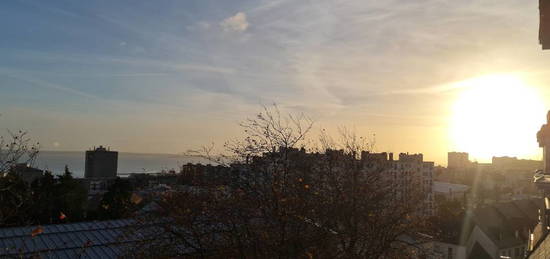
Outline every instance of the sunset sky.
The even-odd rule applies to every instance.
[[[426,159],[445,165],[447,151],[469,151],[478,161],[487,161],[491,155],[511,155],[523,158],[540,158],[535,136],[545,118],[550,98],[550,51],[543,52],[538,44],[538,1],[512,0],[470,0],[456,1],[434,0],[294,0],[244,0],[226,1],[194,0],[58,1],[21,0],[0,2],[0,128],[5,129],[25,129],[48,150],[83,150],[103,143],[120,151],[148,153],[178,153],[210,142],[223,143],[226,139],[240,136],[238,122],[260,110],[260,105],[275,102],[285,111],[306,113],[316,121],[315,134],[321,127],[335,131],[337,125],[345,125],[363,135],[376,134],[376,151],[424,153]]]

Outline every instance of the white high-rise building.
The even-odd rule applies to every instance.
[[[363,152],[361,158],[364,165],[368,168],[376,168],[381,171],[387,184],[391,185],[395,199],[405,202],[416,202],[418,198],[422,200],[421,213],[426,216],[433,216],[435,213],[433,184],[434,170],[434,163],[423,161],[423,154],[409,154],[401,153],[398,160],[393,160],[393,153],[375,153]]]

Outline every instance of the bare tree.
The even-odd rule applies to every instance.
[[[245,133],[244,139],[227,142],[225,145],[227,151],[234,156],[235,160],[253,156],[259,156],[265,153],[273,152],[282,149],[296,148],[305,146],[306,137],[312,128],[313,122],[311,119],[303,114],[282,114],[276,104],[272,106],[263,106],[263,111],[259,113],[253,118],[248,118],[239,124]]]
[[[20,210],[23,209],[25,203],[29,198],[28,185],[13,174],[14,167],[19,163],[31,163],[36,157],[39,151],[38,143],[34,144],[25,131],[12,132],[8,131],[8,137],[0,136],[0,205],[0,225],[11,219],[20,215]],[[16,221],[26,220],[22,218],[17,218]]]
[[[8,131],[9,137],[0,136],[0,173],[7,173],[14,166],[19,163],[28,163],[34,161],[39,151],[39,143],[33,143],[27,132],[19,130],[21,131],[15,132]]]
[[[323,149],[312,153],[313,148],[307,146],[307,136],[314,123],[305,116],[281,115],[278,107],[265,107],[257,116],[242,123],[245,134],[244,140],[229,142],[226,147],[232,162],[226,168],[231,178],[228,185],[211,185],[203,183],[163,197],[157,200],[158,209],[148,216],[155,219],[165,219],[170,223],[162,228],[172,236],[170,245],[163,243],[165,247],[187,247],[183,250],[171,249],[172,254],[201,257],[278,258],[372,258],[391,257],[403,249],[396,249],[401,237],[416,234],[421,226],[415,216],[418,209],[417,194],[411,190],[407,196],[396,196],[384,173],[386,168],[384,163],[371,166],[360,158],[361,152],[371,150],[374,143],[345,128],[339,128],[339,141],[334,141],[327,132],[322,132],[319,142]],[[211,148],[205,148],[203,155],[207,158],[211,157]]]

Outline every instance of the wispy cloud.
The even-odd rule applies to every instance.
[[[217,73],[230,74],[235,73],[235,70],[231,68],[216,66],[199,64],[189,63],[176,63],[167,61],[147,59],[121,58],[100,57],[99,60],[107,62],[120,63],[136,66],[141,66],[161,68],[166,68],[178,71],[204,72],[213,73]]]
[[[242,32],[246,31],[248,29],[249,25],[246,14],[242,12],[239,12],[233,16],[227,18],[220,23],[221,28],[225,31]]]
[[[33,86],[40,88],[43,88],[51,90],[58,91],[70,94],[74,96],[78,96],[88,98],[97,99],[101,99],[94,95],[81,91],[68,87],[48,82],[43,80],[20,75],[16,73],[12,73],[0,70],[0,74],[3,74],[3,76],[10,77],[24,82],[29,83]]]
[[[284,4],[291,2],[291,0],[264,0],[263,2],[253,7],[250,11],[252,13],[259,13],[269,11],[275,8],[279,7]]]
[[[13,13],[12,18],[0,17],[0,27],[13,35],[0,43],[0,66],[9,69],[0,71],[1,76],[15,78],[25,85],[87,99],[96,95],[116,101],[128,119],[136,106],[151,117],[166,113],[173,117],[185,117],[197,110],[207,115],[236,110],[235,117],[247,112],[256,104],[276,102],[292,109],[305,111],[334,122],[367,124],[372,123],[384,130],[384,125],[398,125],[404,121],[413,124],[421,113],[424,125],[431,125],[430,121],[440,122],[447,104],[455,91],[464,86],[452,83],[485,74],[523,71],[532,72],[529,77],[544,85],[550,77],[544,68],[550,66],[550,59],[540,53],[537,43],[537,2],[512,0],[492,1],[475,0],[455,1],[427,0],[418,1],[396,0],[326,0],[304,1],[283,0],[231,1],[178,1],[171,3],[136,0],[133,6],[112,2],[99,3],[91,1],[62,6],[51,3],[48,9],[22,8],[16,0],[13,8],[4,13]],[[46,21],[37,33],[35,19]],[[2,88],[0,98],[11,95]],[[17,20],[22,25],[15,28],[9,26]]]
[[[420,88],[399,89],[375,93],[372,95],[409,95],[430,94],[439,94],[453,91],[468,87],[468,86],[462,84],[452,83],[441,85],[440,86]]]
[[[190,25],[186,26],[186,29],[190,31],[204,31],[210,29],[211,25],[209,22],[204,21],[200,21],[195,23],[194,23]]]

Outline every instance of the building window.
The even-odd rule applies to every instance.
[[[520,256],[520,248],[519,247],[514,249],[515,251],[515,256]]]
[[[453,259],[453,249],[454,248],[450,247],[448,249],[448,259]]]

